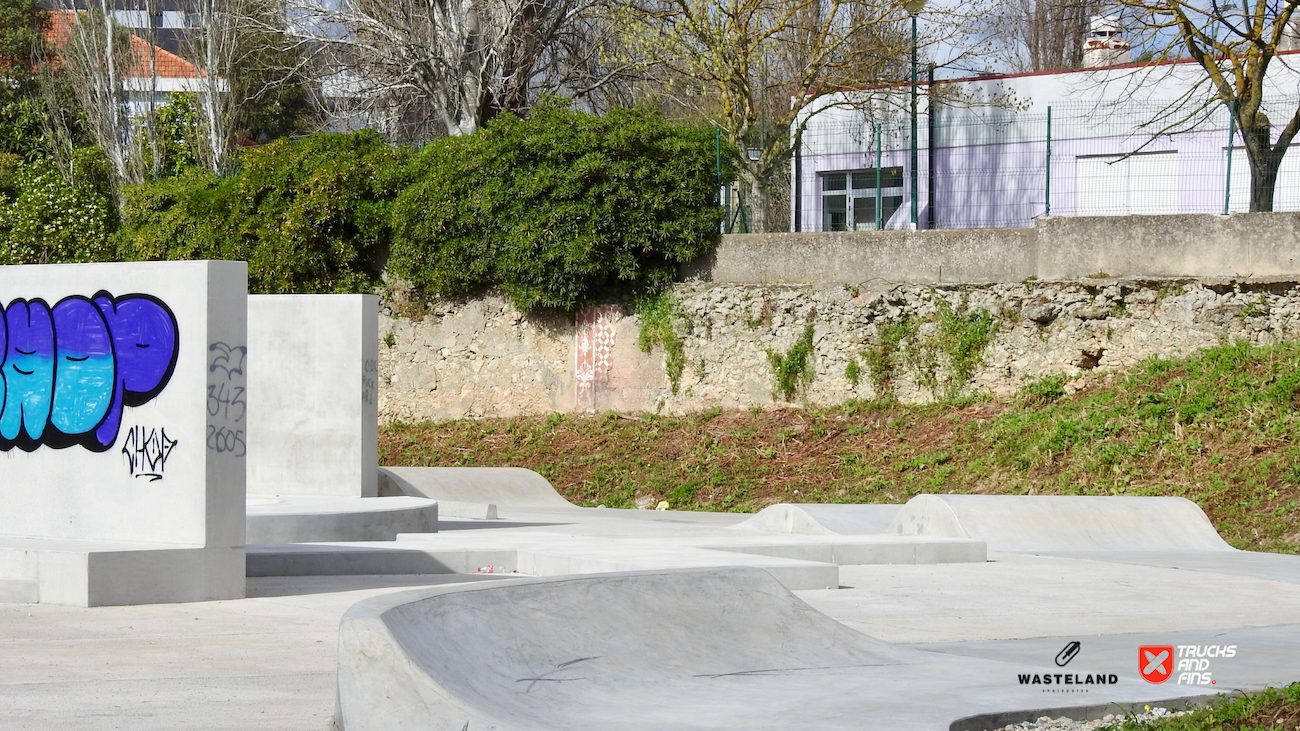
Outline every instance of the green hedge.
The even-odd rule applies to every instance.
[[[499,285],[520,309],[555,308],[572,311],[595,299],[660,286],[672,280],[679,265],[708,252],[714,246],[720,212],[716,204],[715,133],[709,129],[672,126],[649,108],[617,109],[600,118],[544,102],[525,120],[509,114],[498,117],[475,136],[436,139],[417,156],[406,173],[412,183],[401,192],[393,208],[393,244],[389,266],[394,273],[436,296],[457,295],[490,285]]]
[[[196,169],[127,190],[123,226],[118,235],[118,255],[124,260],[211,259],[247,260],[250,292],[273,293],[369,292],[378,284],[382,261],[388,247],[390,208],[408,153],[385,144],[377,133],[365,131],[351,134],[320,134],[294,141],[283,140],[243,152],[238,159],[242,169],[227,179]]]
[[[52,164],[46,161],[23,163],[17,155],[0,154],[0,264],[72,263],[111,260],[115,254],[111,238],[116,219],[114,207],[107,195],[94,187],[70,185]]]

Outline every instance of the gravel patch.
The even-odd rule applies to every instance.
[[[1023,731],[1027,729],[1040,729],[1044,731],[1090,731],[1094,729],[1116,728],[1125,721],[1124,715],[1108,714],[1102,718],[1088,721],[1076,721],[1068,717],[1053,718],[1046,716],[1041,717],[1034,721],[1028,721],[999,728],[995,731]],[[1187,711],[1170,711],[1164,708],[1157,707],[1132,715],[1132,719],[1140,722],[1151,721],[1168,717],[1180,717],[1187,714]]]

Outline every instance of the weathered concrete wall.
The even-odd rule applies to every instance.
[[[1038,233],[1035,229],[962,230],[755,234],[725,235],[714,253],[685,269],[685,278],[722,283],[767,284],[771,283],[890,282],[932,283],[979,283],[1022,280],[1038,274],[1036,262]]]
[[[1228,216],[1186,215],[1039,219],[1035,229],[1038,235],[1038,278],[1059,279],[1087,276],[1101,271],[1115,277],[1169,277],[1190,276],[1213,277],[1283,277],[1300,275],[1300,213],[1245,213]]]
[[[257,295],[249,297],[249,347],[257,364],[248,379],[257,404],[249,418],[248,496],[311,496],[366,497],[377,495],[377,319],[378,297],[371,295]]]
[[[0,328],[0,446],[3,465],[0,485],[0,588],[22,600],[88,605],[240,598],[244,591],[246,400],[246,265],[241,262],[152,262],[140,263],[0,267],[0,293],[6,310]]]
[[[1034,229],[906,231],[739,235],[725,236],[713,255],[684,269],[685,278],[716,283],[761,284],[846,283],[869,287],[884,281],[915,284],[1016,282],[1031,277],[1048,280],[1081,278],[1101,273],[1114,277],[1300,277],[1300,213],[1242,213],[1229,216],[1185,215],[1038,219]]]
[[[672,290],[680,312],[674,329],[681,335],[686,365],[675,395],[666,374],[662,347],[646,355],[636,347],[640,319],[614,305],[581,312],[576,321],[525,318],[499,296],[442,305],[418,322],[385,311],[380,318],[380,419],[416,420],[613,409],[685,412],[711,408],[780,405],[768,351],[786,355],[810,322],[813,326],[812,382],[798,392],[795,400],[826,404],[876,396],[885,387],[903,401],[922,402],[963,388],[1010,395],[1031,379],[1058,374],[1071,379],[1095,369],[1125,369],[1150,356],[1169,357],[1240,339],[1259,344],[1279,342],[1300,333],[1300,285],[1293,281],[1157,280],[1086,279],[978,285],[776,285],[685,283]],[[944,345],[944,327],[973,320],[978,311],[989,312],[990,336],[967,383],[954,383],[951,350]],[[873,381],[870,365],[888,351],[888,332],[902,336],[894,353],[886,358],[889,384]]]

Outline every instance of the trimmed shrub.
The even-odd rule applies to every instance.
[[[224,259],[248,261],[251,293],[338,293],[371,291],[377,284],[388,245],[390,208],[408,153],[386,145],[377,133],[365,131],[351,134],[319,134],[293,142],[282,140],[240,154],[238,174],[225,179],[196,169],[127,190],[123,227],[118,236],[118,251],[123,260]]]
[[[505,113],[474,136],[436,139],[413,160],[407,174],[412,183],[398,197],[393,210],[393,246],[389,265],[394,273],[438,297],[455,295],[498,284],[517,307],[526,310],[553,308],[572,311],[595,299],[664,285],[673,279],[678,266],[709,252],[715,244],[720,211],[716,203],[715,134],[710,129],[672,126],[649,108],[617,109],[602,117],[576,112],[548,101],[535,108],[527,120]]]

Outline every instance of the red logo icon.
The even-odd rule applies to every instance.
[[[1170,646],[1140,646],[1139,651],[1139,669],[1142,676],[1147,682],[1158,684],[1168,680],[1174,669],[1174,648]]]

